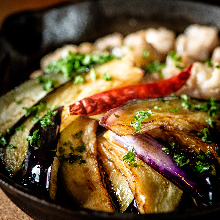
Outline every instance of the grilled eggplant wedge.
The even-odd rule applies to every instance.
[[[118,198],[119,204],[121,204],[122,208],[127,205],[132,201],[132,195],[134,196],[138,211],[142,214],[151,213],[155,213],[170,212],[175,210],[178,206],[181,200],[183,192],[179,188],[159,174],[149,166],[140,159],[136,158],[135,164],[132,165],[123,160],[124,155],[128,154],[127,150],[113,143],[109,140],[103,136],[98,138],[98,147],[100,155],[100,159],[105,162],[106,158],[108,159],[109,163],[113,164],[115,167],[110,175],[113,176],[108,180],[112,182],[112,187],[117,189],[115,191]],[[127,181],[128,187],[126,187],[126,183],[123,183],[121,178],[113,177],[119,172]],[[132,193],[130,195],[130,190]],[[106,167],[103,168],[106,170]]]
[[[181,188],[191,194],[198,205],[211,204],[218,199],[217,192],[218,184],[220,153],[219,141],[220,123],[220,116],[219,112],[220,108],[220,104],[212,99],[205,101],[190,99],[184,95],[182,98],[171,98],[133,101],[128,104],[109,111],[100,119],[100,124],[111,131],[108,138],[114,143],[126,149],[133,145],[135,154],[141,159],[168,179],[176,184]]]

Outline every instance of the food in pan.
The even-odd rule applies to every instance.
[[[116,33],[103,37],[92,43],[83,43],[79,45],[67,45],[43,57],[41,61],[41,68],[30,75],[31,79],[0,98],[0,158],[10,177],[36,192],[42,193],[56,201],[67,202],[74,208],[81,208],[110,212],[136,212],[141,214],[169,212],[186,207],[211,205],[219,200],[220,126],[220,61],[218,29],[194,24],[190,26],[181,34],[177,36],[173,31],[163,28],[141,30],[126,36]]]

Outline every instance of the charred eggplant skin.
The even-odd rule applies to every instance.
[[[24,175],[22,180],[22,184],[33,190],[38,191],[41,193],[48,195],[51,171],[53,160],[55,156],[59,133],[59,129],[61,121],[61,114],[64,107],[60,107],[53,111],[57,111],[57,112],[52,119],[51,124],[46,127],[42,127],[40,120],[34,125],[30,131],[29,136],[34,136],[34,134],[37,134],[39,138],[38,141],[40,142],[32,141],[34,142],[29,142],[28,146],[28,150],[23,165]]]

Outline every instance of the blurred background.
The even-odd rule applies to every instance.
[[[0,0],[0,26],[5,18],[10,15],[17,12],[24,10],[42,9],[43,8],[52,6],[56,4],[68,2],[73,2],[77,0]]]

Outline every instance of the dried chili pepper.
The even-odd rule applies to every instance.
[[[74,115],[89,116],[98,114],[103,113],[111,109],[119,106],[126,103],[128,101],[134,99],[155,98],[167,96],[175,92],[183,86],[190,75],[192,65],[191,65],[177,75],[169,79],[155,82],[127,86],[99,93],[83,99],[73,104],[69,105],[68,109],[69,115]]]

